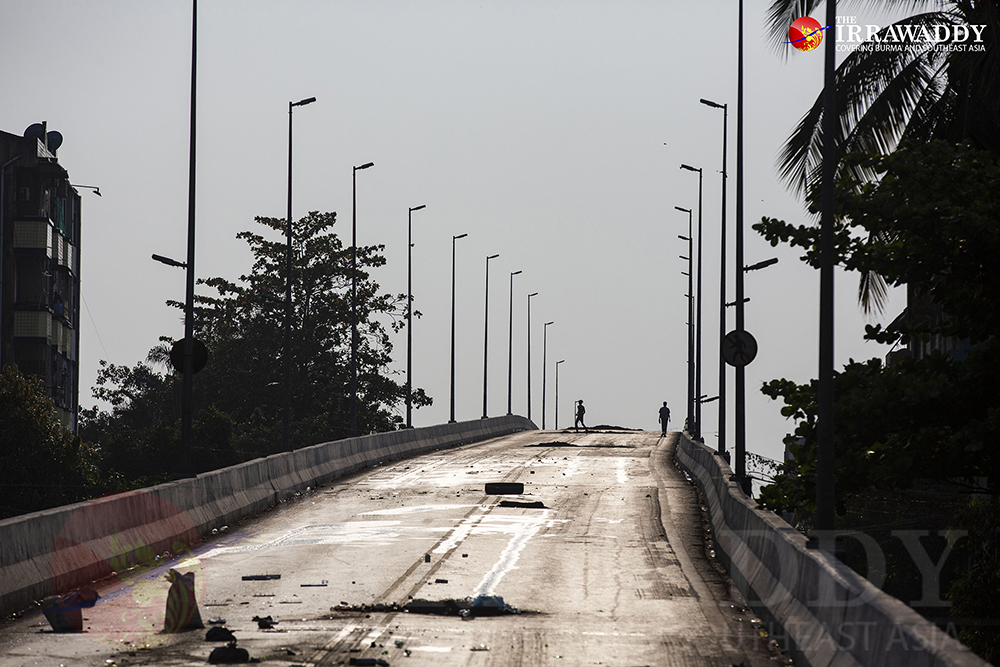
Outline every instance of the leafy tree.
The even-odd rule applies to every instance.
[[[881,0],[866,4],[895,9],[901,5],[927,10],[884,28],[879,34],[883,39],[888,31],[903,24],[934,30],[935,26],[983,25],[983,51],[938,49],[917,35],[906,39],[899,50],[855,50],[843,60],[836,73],[838,176],[860,185],[878,177],[868,163],[848,159],[852,154],[887,154],[906,141],[917,143],[935,139],[967,143],[1000,156],[1000,52],[995,41],[1000,32],[1000,9],[994,0],[912,0],[902,3],[897,0]],[[781,173],[789,184],[803,194],[819,182],[822,164],[822,93],[785,143],[780,160]],[[788,26],[797,18],[811,13],[821,4],[820,0],[774,0],[766,18],[772,40],[779,45],[787,41]],[[866,271],[861,277],[859,296],[865,310],[881,310],[887,291],[881,274]]]
[[[79,431],[89,441],[98,444],[104,483],[109,491],[120,491],[148,486],[165,481],[181,467],[177,449],[180,390],[170,377],[157,372],[149,363],[140,362],[133,368],[111,364],[102,359],[93,396],[110,405],[110,410],[102,410],[96,407],[81,410]]]
[[[195,333],[210,349],[208,365],[195,378],[196,419],[193,425],[192,454],[198,470],[208,470],[282,450],[284,316],[286,243],[248,230],[236,235],[247,242],[254,260],[250,272],[234,280],[218,277],[198,280],[215,294],[196,297]],[[351,249],[332,231],[336,214],[312,212],[298,221],[293,242],[292,391],[291,440],[293,448],[350,436]],[[151,350],[146,362],[132,369],[104,365],[94,396],[112,404],[110,413],[96,410],[86,413],[85,426],[106,452],[122,462],[115,470],[126,478],[144,474],[165,474],[178,469],[180,394],[180,375],[156,373],[156,365],[169,371],[170,339],[165,339]],[[386,294],[370,277],[369,270],[384,265],[383,246],[358,247],[358,355],[359,433],[397,429],[404,423],[395,408],[405,397],[405,388],[387,374],[392,348],[388,332],[406,325],[401,306],[406,296]],[[285,230],[284,219],[258,217],[255,222],[273,230]],[[422,389],[414,390],[413,405],[419,407],[431,403]],[[145,473],[126,463],[148,464]],[[121,447],[132,448],[128,454],[118,452]]]
[[[1000,519],[1000,386],[996,380],[1000,367],[1000,276],[995,269],[1000,246],[1000,167],[994,154],[938,141],[904,147],[891,155],[861,160],[861,167],[876,175],[873,182],[846,181],[841,184],[836,250],[839,263],[847,269],[880,273],[890,285],[908,285],[908,312],[887,328],[869,325],[865,337],[879,342],[949,340],[951,347],[884,365],[880,359],[849,363],[834,379],[836,495],[840,524],[878,535],[878,528],[868,531],[866,514],[889,492],[913,515],[902,496],[921,497],[917,490],[902,493],[898,490],[938,481],[976,491],[967,509],[949,520],[942,496],[916,516],[930,528],[954,527],[967,531],[940,581],[950,589],[951,613],[962,641],[988,661],[1000,657],[995,629],[1000,620],[1000,578],[997,574]],[[795,459],[781,465],[773,485],[761,489],[760,504],[776,511],[793,511],[807,527],[815,510],[817,381],[803,385],[775,379],[763,386],[764,393],[785,403],[781,413],[796,421],[795,431],[784,439]],[[880,545],[887,556],[886,590],[907,600],[920,598],[918,576],[891,533],[883,529]],[[818,266],[818,229],[765,218],[755,228],[773,243],[786,242],[805,249],[804,261]]]
[[[1000,366],[1000,276],[994,269],[1000,246],[1000,168],[992,154],[938,142],[905,148],[889,156],[864,160],[865,167],[880,177],[879,183],[845,183],[837,200],[841,206],[837,232],[837,254],[840,264],[850,270],[879,272],[892,285],[909,285],[913,296],[909,313],[893,327],[868,326],[866,338],[882,342],[906,342],[942,337],[957,343],[950,354],[935,352],[918,359],[904,359],[885,368],[879,359],[850,363],[834,378],[838,497],[841,502],[870,484],[904,487],[919,478],[973,481],[988,476],[992,492],[1000,492],[1000,388],[995,379]],[[764,393],[785,403],[782,414],[797,421],[795,432],[786,438],[796,457],[761,498],[772,509],[813,510],[815,469],[816,384],[799,385],[784,379],[765,384]],[[773,243],[786,242],[805,249],[804,261],[818,266],[818,229],[766,218],[754,227]]]
[[[200,281],[216,290],[217,296],[199,298],[196,330],[211,350],[209,366],[197,377],[203,403],[215,405],[238,423],[250,420],[256,411],[259,424],[279,435],[282,411],[285,271],[286,242],[269,240],[248,230],[237,235],[249,245],[254,260],[252,270],[236,282],[218,277]],[[293,442],[298,446],[349,436],[350,432],[351,247],[346,247],[332,229],[336,214],[312,212],[300,220],[293,240],[292,391]],[[359,335],[358,356],[359,433],[398,429],[404,421],[392,409],[405,399],[405,388],[387,375],[392,349],[388,327],[397,332],[404,324],[404,295],[390,295],[370,278],[369,270],[384,265],[383,245],[358,247],[357,311]],[[284,229],[284,219],[258,217],[255,222],[271,229]],[[430,404],[422,389],[415,390],[414,406]],[[272,446],[280,446],[280,438],[274,438]]]
[[[54,404],[46,397],[40,379],[22,374],[16,367],[4,366],[0,375],[0,453],[0,518],[36,511],[74,502],[88,497],[97,479],[97,470],[92,449],[63,426],[56,413]]]

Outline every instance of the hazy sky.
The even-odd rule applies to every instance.
[[[678,169],[681,162],[704,168],[703,393],[717,394],[722,112],[699,104],[699,97],[729,104],[729,240],[734,240],[737,73],[736,0],[691,2],[552,0],[201,0],[198,20],[197,275],[236,278],[250,268],[250,254],[236,232],[254,227],[254,215],[285,217],[288,102],[315,96],[318,102],[294,111],[294,217],[315,210],[338,212],[338,233],[350,243],[351,167],[373,160],[375,167],[358,174],[358,243],[385,243],[388,262],[374,277],[390,293],[406,292],[407,208],[426,204],[414,217],[414,306],[425,314],[414,326],[414,386],[424,387],[436,402],[413,413],[417,427],[448,421],[451,235],[469,233],[457,243],[457,419],[476,419],[481,413],[485,255],[500,253],[490,264],[490,415],[506,413],[509,275],[514,277],[514,412],[526,413],[526,293],[538,292],[532,304],[532,418],[541,426],[543,322],[555,321],[548,329],[547,426],[553,426],[553,363],[565,359],[560,368],[560,426],[572,422],[573,400],[585,399],[588,422],[657,429],[657,407],[669,400],[677,427],[684,421],[686,390],[686,252],[687,217],[673,206],[697,208],[698,175]],[[0,0],[0,129],[14,133],[43,120],[66,137],[58,158],[75,183],[98,185],[102,199],[83,189],[81,404],[89,405],[100,358],[128,366],[142,360],[160,335],[183,336],[180,314],[163,302],[184,297],[184,272],[151,261],[151,252],[183,259],[186,252],[191,1],[139,2],[132,0]],[[778,459],[789,424],[758,388],[772,377],[805,381],[817,373],[818,275],[787,248],[772,248],[749,228],[764,215],[802,222],[805,208],[779,181],[774,162],[783,142],[822,86],[822,50],[781,57],[764,36],[765,0],[747,0],[745,31],[745,263],[778,257],[780,264],[746,275],[746,327],[760,343],[758,358],[747,368],[748,449]],[[888,348],[861,341],[865,321],[856,304],[856,276],[837,274],[837,364],[884,355]],[[391,370],[405,383],[405,333],[399,334]],[[703,409],[707,443],[715,446],[717,402]],[[895,292],[881,321],[891,320],[903,306],[904,295]],[[735,376],[729,371],[730,409]]]

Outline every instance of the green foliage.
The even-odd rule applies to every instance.
[[[176,444],[178,439],[179,387],[175,388],[171,378],[158,373],[143,362],[132,368],[110,364],[102,359],[93,396],[111,405],[110,411],[93,408],[81,410],[79,431],[84,437],[99,447],[103,480],[109,491],[117,492],[151,485],[170,479],[171,473],[179,470],[180,462]]]
[[[286,242],[245,230],[236,236],[247,242],[253,258],[251,270],[237,280],[215,277],[197,281],[215,294],[196,296],[195,335],[209,347],[209,363],[194,379],[196,417],[193,425],[192,458],[199,472],[282,451],[283,357],[284,342]],[[293,244],[293,281],[291,333],[291,444],[295,448],[342,438],[350,434],[351,251],[332,230],[336,220],[334,213],[312,212],[297,222]],[[179,470],[180,376],[172,374],[169,364],[170,339],[162,339],[143,362],[130,369],[103,363],[94,396],[110,404],[110,411],[92,410],[85,414],[84,429],[103,448],[107,469],[118,479],[157,479]],[[398,429],[404,421],[395,409],[405,398],[405,388],[387,374],[392,348],[388,332],[405,326],[404,295],[388,295],[370,278],[369,271],[385,264],[381,246],[358,247],[357,260],[359,433]],[[284,231],[284,219],[256,218],[257,223],[274,230]],[[418,407],[431,404],[423,389],[414,389],[413,406]],[[155,372],[157,365],[171,374]]]
[[[54,404],[45,395],[40,379],[22,374],[16,367],[4,366],[0,375],[0,458],[0,518],[7,517],[75,502],[87,498],[97,479],[94,451],[79,438],[65,428],[56,413]]]
[[[860,181],[872,181],[874,175],[865,164],[845,159],[853,153],[892,153],[899,144],[925,142],[935,139],[969,143],[1000,156],[1000,68],[995,39],[1000,32],[1000,12],[995,1],[937,0],[872,0],[871,4],[897,10],[903,4],[922,10],[895,23],[935,28],[940,25],[985,25],[983,51],[940,49],[919,39],[910,39],[901,50],[856,50],[844,57],[836,70],[837,112],[836,132],[838,176],[847,176]],[[803,193],[820,180],[823,109],[823,97],[821,93],[792,133],[781,152],[780,171],[790,186]],[[767,23],[773,43],[787,49],[787,29],[794,19],[811,14],[822,4],[821,0],[774,0],[768,12]]]
[[[995,593],[1000,590],[1000,502],[995,498],[975,497],[966,510],[958,516],[957,526],[969,533],[957,554],[959,558],[965,558],[967,565],[962,576],[952,585],[948,595],[953,603],[952,616],[967,622],[961,624],[959,639],[984,659],[994,664],[1000,661],[1000,634],[995,630],[1000,622],[1000,596]]]
[[[1000,168],[991,154],[934,141],[902,150],[890,156],[863,160],[881,178],[877,184],[843,184],[839,193],[838,262],[848,270],[880,273],[890,285],[910,285],[910,313],[890,330],[870,325],[865,337],[882,342],[926,340],[935,335],[961,342],[949,356],[936,352],[919,359],[904,359],[885,368],[878,359],[847,365],[835,378],[837,493],[840,505],[866,486],[907,487],[916,479],[952,480],[971,484],[978,477],[988,477],[995,491],[1000,478],[1000,385],[995,380],[1000,367],[1000,276],[994,267],[1000,248]],[[785,403],[781,413],[797,422],[794,433],[787,436],[796,460],[783,464],[774,486],[763,489],[761,500],[765,507],[807,515],[814,511],[816,384],[797,385],[784,379],[765,384],[762,392]],[[805,249],[804,261],[818,266],[818,229],[766,218],[754,227],[773,244],[785,242]]]

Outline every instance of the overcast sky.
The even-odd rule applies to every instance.
[[[435,405],[413,412],[416,427],[446,422],[449,410],[451,236],[466,233],[457,253],[457,420],[476,419],[482,412],[484,269],[486,255],[500,253],[490,264],[489,403],[491,416],[506,413],[509,272],[521,270],[514,280],[514,412],[526,414],[526,294],[532,291],[532,419],[541,426],[543,323],[549,321],[546,425],[554,425],[554,362],[561,359],[559,425],[571,424],[574,399],[585,399],[588,423],[657,429],[657,407],[667,399],[678,428],[684,420],[686,393],[686,250],[687,217],[673,206],[698,208],[698,176],[678,168],[682,162],[704,169],[703,393],[716,396],[723,112],[699,104],[699,97],[729,104],[729,240],[734,239],[737,72],[736,0],[689,2],[554,0],[201,0],[198,20],[197,275],[236,278],[251,267],[247,245],[234,237],[259,215],[285,217],[288,102],[315,95],[317,103],[296,109],[294,120],[294,218],[312,210],[337,211],[339,233],[350,242],[352,166],[374,161],[374,168],[358,173],[358,243],[385,244],[388,263],[374,277],[390,293],[406,292],[407,208],[426,204],[414,217],[414,306],[425,314],[414,326],[414,385],[427,389]],[[151,252],[183,259],[186,252],[191,1],[137,2],[130,0],[0,0],[1,129],[16,134],[40,120],[66,137],[58,158],[76,183],[100,186],[102,199],[83,189],[81,403],[89,406],[99,359],[133,366],[162,336],[182,337],[182,321],[164,301],[184,298],[184,272],[151,261]],[[790,424],[758,389],[762,382],[779,376],[803,382],[817,374],[818,273],[798,261],[799,251],[771,247],[749,228],[764,215],[804,222],[803,203],[780,182],[774,165],[779,149],[822,86],[822,50],[781,56],[766,39],[763,20],[770,0],[747,0],[745,31],[745,263],[778,257],[780,264],[746,275],[746,325],[761,347],[747,374],[748,450],[778,459]],[[857,277],[838,273],[836,363],[884,355],[888,348],[861,341],[865,322],[856,302]],[[717,402],[702,410],[707,444],[716,445]],[[399,334],[391,368],[405,382],[405,333]],[[896,292],[880,321],[890,321],[905,304]],[[735,376],[729,371],[730,409]]]

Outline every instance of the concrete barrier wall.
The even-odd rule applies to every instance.
[[[899,600],[886,594],[825,551],[807,548],[807,539],[772,512],[759,510],[731,478],[732,470],[713,450],[681,434],[675,457],[703,492],[715,537],[717,552],[739,591],[758,615],[781,628],[797,664],[815,667],[881,666],[934,667],[981,667],[989,664]]]
[[[5,614],[21,609],[50,594],[67,591],[138,564],[155,562],[156,554],[189,552],[211,530],[258,513],[308,487],[318,486],[373,464],[537,428],[531,421],[519,416],[500,417],[376,434],[326,443],[263,458],[178,481],[0,521],[0,613]]]

